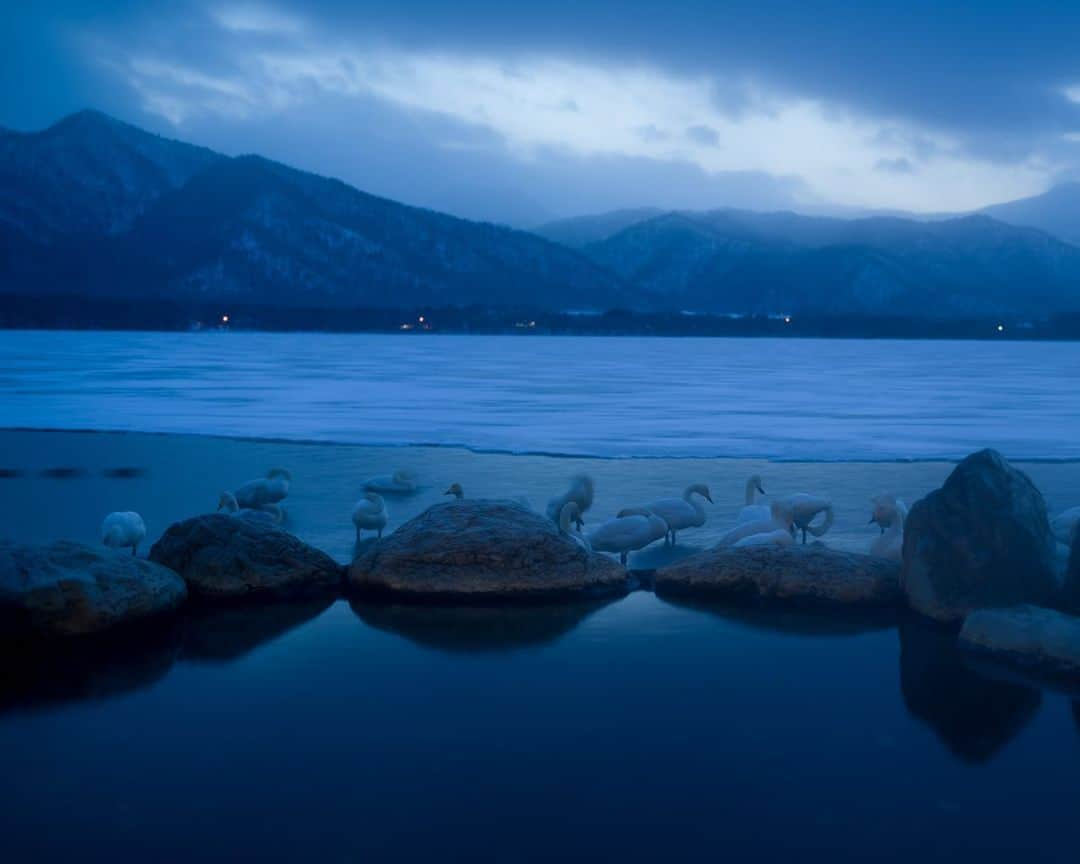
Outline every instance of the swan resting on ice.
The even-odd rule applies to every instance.
[[[588,553],[592,551],[589,541],[579,533],[580,529],[574,530],[571,525],[580,526],[583,522],[579,508],[575,501],[568,501],[561,508],[558,519],[558,525],[560,532],[568,537]]]
[[[693,497],[698,495],[713,504],[708,487],[704,484],[696,483],[686,487],[681,498],[660,499],[642,508],[657,515],[667,523],[669,544],[675,546],[677,531],[687,528],[704,526],[706,520],[706,513],[703,505]]]
[[[873,540],[868,554],[898,561],[902,560],[903,538],[904,523],[907,515],[907,508],[903,501],[884,493],[872,499],[873,508],[870,522],[878,524],[882,530],[880,535]]]
[[[630,552],[639,550],[660,539],[666,537],[669,529],[667,523],[658,515],[642,508],[628,508],[619,512],[616,518],[604,522],[586,536],[592,550],[619,554],[621,563],[626,566]]]
[[[754,474],[747,480],[745,490],[744,507],[739,511],[738,522],[753,522],[771,519],[769,505],[756,502],[756,494],[766,495],[760,475]]]
[[[418,485],[415,474],[407,470],[399,469],[388,475],[380,475],[370,478],[363,482],[362,487],[366,492],[398,494],[410,494],[417,491]]]
[[[807,532],[817,538],[823,536],[832,526],[834,519],[832,503],[828,499],[818,496],[802,493],[797,493],[782,499],[783,503],[791,508],[794,528],[802,531],[802,543],[806,543]],[[818,525],[811,524],[818,514],[825,512],[824,520]]]
[[[592,506],[594,494],[594,486],[592,478],[585,474],[579,474],[572,478],[569,489],[561,495],[553,498],[547,503],[546,516],[553,521],[559,522],[564,506],[571,501],[577,505],[577,513],[575,521],[579,530],[584,523],[582,516]]]
[[[217,510],[239,515],[244,514],[264,514],[275,524],[282,524],[285,519],[285,511],[278,503],[268,502],[257,509],[241,507],[236,497],[232,492],[225,491],[220,494]]]
[[[779,539],[775,534],[780,531],[786,532],[793,541],[794,527],[794,516],[792,508],[783,501],[774,501],[769,507],[769,518],[752,522],[743,522],[738,524],[723,535],[717,543],[719,547],[737,546],[780,545]],[[750,540],[767,534],[772,540]]]
[[[356,529],[356,536],[359,541],[362,530],[368,530],[375,531],[380,539],[388,521],[388,515],[384,500],[379,494],[372,492],[367,492],[355,505],[352,512],[352,520]]]
[[[138,513],[131,511],[109,513],[104,520],[102,526],[102,541],[105,546],[118,549],[131,548],[133,557],[136,554],[138,544],[146,537],[146,529],[144,521]]]
[[[239,487],[233,494],[239,508],[244,509],[260,510],[265,509],[267,504],[276,504],[285,499],[288,495],[291,483],[291,475],[288,470],[280,468],[272,468],[265,477],[250,481]]]
[[[464,495],[463,488],[460,483],[455,482],[451,484],[444,494],[452,496],[458,500],[463,500],[465,496]]]

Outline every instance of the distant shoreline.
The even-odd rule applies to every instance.
[[[409,337],[432,333],[474,335],[647,336],[676,337],[947,340],[1080,341],[1080,314],[1064,314],[1037,321],[1017,320],[1005,316],[963,319],[902,316],[715,315],[684,312],[634,312],[623,310],[596,312],[553,312],[534,309],[494,307],[309,308],[216,302],[185,302],[139,298],[89,298],[66,295],[8,295],[0,295],[0,330],[146,331],[157,332],[229,331],[339,333],[395,333]]]
[[[381,450],[425,450],[457,452],[476,456],[525,457],[544,459],[607,462],[659,461],[684,462],[705,461],[714,462],[750,462],[774,465],[956,465],[968,454],[881,457],[823,458],[753,454],[698,454],[648,453],[607,455],[589,452],[569,452],[472,446],[464,443],[359,441],[298,437],[141,429],[14,426],[0,426],[0,433],[93,436],[137,436],[216,440],[255,444],[287,445],[305,447],[363,448]],[[1005,453],[1010,462],[1019,465],[1080,465],[1080,457],[1055,457],[1013,456]]]

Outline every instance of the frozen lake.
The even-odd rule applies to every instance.
[[[460,445],[479,450],[607,456],[740,457],[809,460],[955,459],[983,446],[995,446],[1013,459],[1080,459],[1080,396],[1072,370],[1080,368],[1080,347],[1077,343],[635,338],[236,333],[6,332],[0,340],[0,425],[10,427],[134,430],[379,444]]]

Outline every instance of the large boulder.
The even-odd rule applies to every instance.
[[[405,598],[449,601],[488,598],[523,600],[624,592],[628,586],[628,573],[612,558],[590,552],[560,532],[553,523],[516,502],[466,499],[433,506],[363,552],[351,565],[348,581],[354,591],[393,595]]]
[[[798,605],[874,607],[892,606],[900,603],[899,564],[888,559],[828,549],[822,546],[789,546],[785,547],[718,547],[683,559],[655,572],[655,588],[658,594],[726,598]]]
[[[1014,468],[996,451],[984,450],[966,457],[952,472],[942,487],[914,504],[905,523],[902,584],[911,608],[938,621],[959,621],[974,609],[1023,603],[1048,603],[1059,588],[1055,572],[1055,547],[1043,496],[1024,473]]]
[[[194,517],[172,525],[150,550],[150,559],[172,569],[182,576],[192,596],[209,599],[230,599],[308,596],[334,591],[341,586],[344,568],[327,555],[263,519],[216,513]]]
[[[961,647],[991,660],[1003,663],[1042,678],[1065,679],[1080,686],[1080,618],[1049,609],[1027,605],[1015,607],[977,610],[966,617],[959,638]]]
[[[133,623],[176,608],[184,601],[187,593],[183,580],[172,570],[120,551],[67,541],[60,541],[47,546],[27,546],[0,541],[0,634],[7,636],[26,634],[65,636],[99,633],[123,624]]]

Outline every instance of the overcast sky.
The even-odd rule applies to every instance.
[[[465,216],[528,224],[560,216],[631,206],[801,208],[835,206],[936,212],[962,210],[1033,194],[1063,180],[1080,178],[1080,2],[773,2],[504,0],[236,3],[69,0],[4,4],[0,14],[0,124],[23,130],[42,128],[76,109],[94,107],[157,132],[236,154],[254,152],[345,180],[371,192]]]

